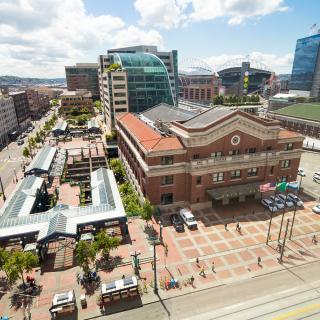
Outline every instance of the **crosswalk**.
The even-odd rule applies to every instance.
[[[22,156],[18,156],[20,157],[10,157],[10,159],[6,158],[7,159],[0,159],[0,163],[13,162],[19,162],[26,161],[26,159]]]

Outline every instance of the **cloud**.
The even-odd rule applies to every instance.
[[[202,21],[213,20],[217,18],[227,18],[229,24],[234,25],[239,24],[247,19],[258,18],[276,12],[281,12],[285,11],[289,8],[283,5],[284,0],[197,0],[158,0],[150,5],[150,1],[146,0],[136,0],[134,5],[141,17],[140,24],[144,26],[149,25],[153,25],[162,28],[168,29],[177,27],[195,21]]]
[[[82,61],[92,62],[97,61],[97,56],[106,52],[109,47],[124,46],[134,43],[150,43],[162,46],[162,37],[158,31],[152,30],[145,31],[135,26],[128,26],[121,18],[106,14],[97,15],[87,14],[83,0],[0,0],[1,17],[0,22],[0,74],[13,74],[23,76],[30,76],[47,77],[64,76],[64,66]],[[102,52],[97,52],[95,48],[104,48]]]
[[[231,61],[236,60],[253,60],[252,66],[259,66],[259,63],[263,67],[264,64],[267,67],[272,71],[276,72],[277,74],[284,73],[291,73],[292,66],[293,60],[293,54],[290,53],[282,55],[278,55],[274,54],[257,52],[253,52],[247,56],[239,54],[224,54],[205,58],[204,61],[208,63],[214,70],[219,70],[227,66]],[[236,62],[239,64],[241,62]]]

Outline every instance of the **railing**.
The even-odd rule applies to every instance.
[[[271,159],[277,158],[280,154],[280,152],[262,152],[258,153],[246,154],[230,156],[213,157],[196,160],[190,160],[191,166],[206,165],[211,165],[218,164],[222,162],[237,162],[254,160]]]

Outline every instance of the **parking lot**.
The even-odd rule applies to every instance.
[[[320,171],[320,153],[312,152],[304,152],[301,157],[300,167],[303,168],[306,173],[306,176],[302,178],[302,187],[304,187],[307,192],[314,196],[320,203],[320,183],[317,183],[313,181],[313,176],[314,172],[319,171]],[[299,177],[298,180],[300,179]]]

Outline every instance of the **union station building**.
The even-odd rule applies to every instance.
[[[199,208],[245,201],[252,198],[260,199],[259,185],[269,182],[292,181],[296,180],[302,149],[303,137],[299,134],[282,129],[278,121],[258,117],[238,110],[234,111],[227,108],[213,108],[201,113],[195,113],[179,108],[173,108],[163,103],[138,115],[130,113],[122,113],[117,116],[116,125],[118,132],[119,155],[125,165],[129,177],[139,194],[149,199],[154,205],[161,206],[171,205],[180,206],[188,205],[194,208]]]

